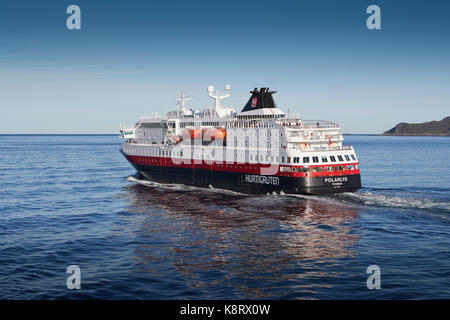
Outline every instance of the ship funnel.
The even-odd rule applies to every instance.
[[[272,96],[277,91],[269,91],[269,88],[262,88],[259,90],[255,87],[254,90],[249,92],[253,94],[252,95],[245,106],[242,110],[241,112],[244,112],[258,109],[267,108],[277,108],[277,107]]]

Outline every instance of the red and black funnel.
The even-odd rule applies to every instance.
[[[262,88],[258,91],[257,87],[252,91],[249,92],[253,94],[252,95],[245,106],[242,110],[241,112],[244,112],[258,109],[267,108],[276,108],[276,105],[274,101],[272,95],[277,92],[275,91],[269,91],[269,88]]]

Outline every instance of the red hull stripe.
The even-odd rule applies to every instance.
[[[198,169],[206,170],[230,172],[235,172],[251,174],[260,174],[264,168],[270,168],[270,164],[259,164],[219,163],[212,163],[199,160],[179,159],[174,163],[171,158],[142,156],[126,155],[127,160],[134,164],[138,165],[164,167],[172,167]],[[281,172],[279,168],[287,168],[283,170],[292,171],[293,168],[303,168],[303,166],[278,165],[276,176],[299,177],[339,176],[344,175],[360,174],[360,170],[355,167],[358,163],[339,164],[315,165],[307,166],[310,168],[309,172]],[[312,172],[312,168],[320,168],[323,170],[319,172]],[[333,171],[325,171],[325,167],[333,167]],[[347,166],[352,166],[354,170],[347,170]],[[190,161],[190,163],[182,163],[183,160],[186,161]],[[336,167],[343,169],[336,171]]]

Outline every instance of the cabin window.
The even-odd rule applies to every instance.
[[[292,168],[292,171],[295,172],[304,173],[308,173],[309,171],[309,167],[295,167],[297,168]]]
[[[309,163],[309,157],[303,157],[303,163]]]
[[[338,155],[338,159],[339,161],[343,161],[343,157],[340,155]]]
[[[287,157],[287,163],[290,163],[290,157]]]
[[[348,170],[354,170],[354,166],[352,165],[347,165],[346,168]]]
[[[314,163],[318,163],[319,161],[318,157],[316,155],[314,158],[313,156],[313,161]]]
[[[345,159],[348,161],[350,161],[350,157],[347,155],[345,155]]]
[[[326,156],[322,156],[321,161],[324,163],[328,162],[327,157]]]
[[[299,163],[299,157],[294,157],[293,160],[294,163]]]
[[[352,154],[351,153],[351,158],[356,161],[356,157]]]
[[[344,166],[336,166],[335,169],[335,171],[340,171],[344,170]]]
[[[280,172],[291,172],[291,168],[289,167],[280,167]]]
[[[327,166],[324,168],[326,172],[330,172],[334,171],[334,168],[331,166]]]
[[[312,167],[312,172],[322,172],[323,170],[323,168],[321,167]]]
[[[285,157],[283,157],[285,156],[281,157],[281,162],[284,163],[285,161]]]
[[[336,160],[335,156],[330,156],[331,163],[332,162],[336,162]]]

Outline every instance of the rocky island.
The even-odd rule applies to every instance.
[[[449,116],[439,121],[433,121],[421,123],[400,123],[391,129],[383,133],[383,135],[396,136],[450,136],[450,116]]]

